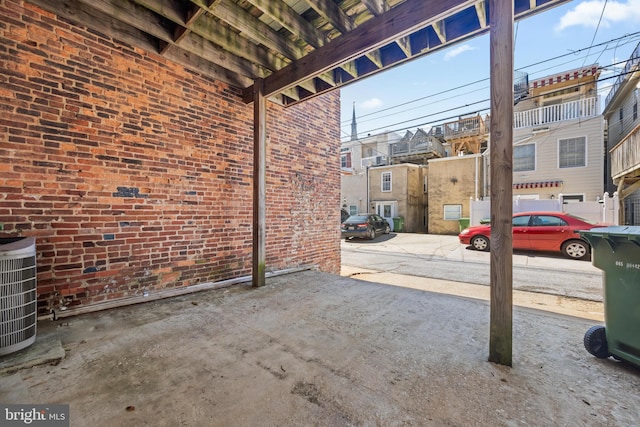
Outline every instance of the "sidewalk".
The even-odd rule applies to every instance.
[[[489,264],[490,253],[471,250],[460,244],[457,236],[407,233],[394,233],[378,237],[373,241],[342,242],[343,248],[357,247],[373,252],[415,255],[425,257],[434,257],[452,261]],[[418,269],[413,273],[403,274],[380,271],[374,267],[368,268],[349,265],[343,263],[340,275],[368,281],[478,299],[489,301],[490,286],[479,285],[451,280],[421,277]],[[513,290],[513,301],[515,306],[531,308],[593,320],[599,322],[604,322],[604,306],[603,302],[542,293]],[[513,265],[537,269],[558,270],[601,276],[601,271],[592,265],[591,261],[580,261],[568,259],[559,254],[554,254],[517,251],[513,256]]]
[[[429,278],[384,272],[343,265],[341,269],[341,275],[367,281],[451,295],[471,298],[486,301],[490,300],[490,288],[486,286]],[[529,308],[593,320],[597,322],[604,322],[604,303],[595,301],[590,301],[553,295],[513,290],[513,302],[514,306]]]
[[[442,235],[411,233],[391,233],[391,234],[378,236],[374,241],[360,240],[354,241],[372,251],[407,253],[421,255],[440,257],[449,260],[454,260],[474,262],[488,262],[490,254],[486,252],[471,250],[460,244],[457,236],[451,235]],[[513,255],[513,265],[558,269],[570,271],[575,271],[600,274],[600,270],[593,266],[590,261],[581,261],[569,259],[558,253],[544,253],[529,251],[515,251]],[[342,241],[341,245],[349,245],[354,243]]]

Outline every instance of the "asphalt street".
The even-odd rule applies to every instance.
[[[490,253],[475,251],[459,243],[457,236],[401,233],[377,236],[373,241],[356,239],[341,243],[343,266],[362,268],[379,272],[400,274],[419,277],[439,279],[472,284],[490,286]],[[558,253],[514,252],[513,261],[513,290],[534,292],[593,301],[602,301],[602,272],[593,266],[591,261],[568,259]]]

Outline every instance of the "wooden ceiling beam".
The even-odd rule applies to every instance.
[[[412,52],[410,39],[407,35],[407,37],[403,37],[396,40],[396,45],[400,48],[407,58],[408,58],[412,57]]]
[[[340,65],[340,68],[350,75],[354,78],[355,78],[359,77],[358,68],[355,62],[356,61],[351,61]]]
[[[191,31],[221,47],[230,54],[247,59],[271,70],[279,70],[291,62],[279,56],[275,55],[262,47],[251,42],[237,33],[222,25],[199,20],[190,26]]]
[[[162,40],[147,33],[92,7],[93,1],[66,0],[62,3],[52,4],[50,0],[28,0],[33,4],[51,12],[70,21],[92,29],[114,39],[150,52],[158,52],[159,45]],[[172,50],[165,51],[164,57],[169,60],[180,64],[189,69],[225,83],[238,87],[245,87],[252,83],[252,79],[245,77],[175,46]],[[163,33],[166,40],[171,40],[170,32],[157,29]]]
[[[323,46],[326,42],[325,36],[309,22],[304,19],[283,1],[263,0],[246,0],[257,8],[263,13],[277,22],[298,38],[304,41],[315,48]]]
[[[263,45],[286,58],[294,60],[299,58],[307,54],[304,50],[282,38],[276,31],[243,9],[240,8],[230,0],[219,0],[209,6],[205,0],[192,0],[192,2],[205,9],[240,32],[257,43]]]
[[[282,68],[290,62],[270,52],[266,49],[246,39],[236,32],[223,25],[218,25],[215,21],[200,19],[193,19],[188,23],[187,11],[177,10],[175,0],[135,0],[136,3],[158,14],[177,25],[183,26],[201,37],[221,47],[230,56],[240,57],[260,65],[270,70],[276,70]],[[208,7],[206,2],[195,3],[198,7]],[[211,7],[218,7],[216,3]],[[202,18],[202,13],[197,16]]]
[[[315,10],[318,14],[328,22],[341,33],[345,34],[354,29],[355,27],[354,23],[338,5],[332,1],[328,0],[317,0],[308,2],[311,8]]]
[[[333,87],[337,87],[337,83],[335,79],[335,73],[331,70],[324,73],[318,75],[317,78],[318,78],[323,81],[329,85]]]
[[[172,45],[165,53],[163,57],[172,62],[174,62],[210,78],[229,84],[235,87],[245,87],[254,80],[234,72],[204,59],[191,52],[186,51],[174,45]]]
[[[315,79],[311,79],[300,83],[299,86],[307,91],[311,93],[317,93],[317,89],[315,83]]]
[[[311,76],[325,72],[338,66],[347,60],[352,60],[368,52],[381,47],[445,17],[470,7],[474,4],[473,0],[408,0],[384,14],[365,22],[354,30],[311,52],[304,57],[265,78],[265,91],[268,96],[307,79]],[[250,87],[245,89],[243,99],[247,102],[252,102],[254,90]]]
[[[488,26],[487,17],[487,11],[486,4],[484,0],[483,0],[476,3],[475,6],[480,25],[480,27],[484,29]]]
[[[197,35],[193,34],[184,27],[176,25],[179,34],[179,40],[175,40],[175,33],[160,23],[160,17],[152,11],[135,3],[122,2],[115,5],[113,1],[99,0],[76,0],[86,8],[92,8],[108,16],[117,17],[120,21],[154,37],[161,41],[155,50],[162,55],[170,45],[178,45],[183,49],[204,59],[234,72],[252,78],[261,77],[265,74],[259,67],[249,60],[234,56],[207,40]],[[199,12],[193,11],[191,19],[194,20],[205,11]]]
[[[445,44],[447,41],[446,30],[444,21],[443,20],[441,21],[433,22],[432,27],[437,36],[440,41],[441,44]]]
[[[389,6],[385,0],[362,0],[362,2],[369,11],[375,16],[379,16],[389,10]]]
[[[176,25],[176,28],[174,32],[174,43],[178,44],[191,32],[188,28],[188,26],[197,20],[201,16],[206,12],[202,8],[192,5],[187,12],[187,15],[185,21],[186,26]]]
[[[382,55],[381,51],[378,49],[373,51],[366,54],[366,57],[375,65],[379,68],[383,68],[384,64],[383,63]]]

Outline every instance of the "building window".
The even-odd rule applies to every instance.
[[[381,191],[384,192],[391,192],[392,188],[391,182],[392,180],[392,173],[390,172],[383,172],[381,176]]]
[[[586,166],[586,137],[579,137],[573,138],[559,140],[559,168],[563,168],[582,167]]]
[[[563,194],[562,196],[562,200],[563,204],[575,203],[579,203],[584,201],[584,196],[582,195],[573,195]]]
[[[356,205],[349,205],[349,213],[350,215],[354,215],[358,214],[358,206]]]
[[[462,205],[444,205],[444,220],[457,220],[461,218],[462,212]]]
[[[352,167],[351,157],[351,153],[345,153],[341,154],[341,168],[344,169],[351,169]]]
[[[371,157],[375,156],[375,152],[374,148],[365,146],[364,148],[363,146],[362,157]]]
[[[624,108],[620,107],[619,112],[619,116],[620,130],[620,134],[622,134],[623,130],[623,109]]]
[[[513,154],[513,168],[514,172],[531,171],[535,170],[535,144],[527,144],[525,145],[519,145],[514,147]]]
[[[637,87],[634,91],[634,95],[633,114],[633,119],[634,121],[637,120],[638,116],[638,94],[639,90]]]

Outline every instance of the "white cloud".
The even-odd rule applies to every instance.
[[[363,109],[371,109],[379,107],[383,105],[383,103],[380,99],[376,98],[372,98],[370,99],[362,102],[361,105]]]
[[[448,51],[445,55],[443,60],[448,61],[453,58],[467,51],[474,50],[474,48],[469,45],[465,44]]]
[[[559,31],[563,30],[572,26],[583,26],[591,28],[596,28],[606,1],[600,0],[588,0],[582,2],[562,16],[559,24],[555,27]],[[619,1],[608,1],[599,27],[606,28],[621,22],[640,22],[640,0],[629,0],[625,2]]]

